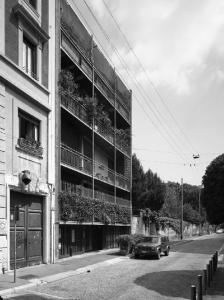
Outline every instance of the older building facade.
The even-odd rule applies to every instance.
[[[82,252],[116,247],[116,236],[130,232],[131,214],[131,93],[122,82],[95,43],[90,33],[86,29],[70,5],[68,1],[63,0],[59,2],[56,30],[57,34],[56,45],[56,66],[57,74],[55,82],[59,82],[57,93],[56,108],[56,143],[57,147],[56,156],[56,183],[56,193],[58,201],[58,220],[57,225],[58,243],[58,257],[70,256]]]
[[[49,13],[48,1],[36,0],[1,0],[0,5],[0,166],[0,267],[4,269],[13,269],[15,260],[15,242],[16,244],[16,267],[21,267],[53,261],[53,241],[51,240],[53,219],[52,215],[54,178],[50,176],[48,170],[52,163],[48,156],[49,152],[53,148],[50,130],[52,130],[51,108],[52,96],[49,91],[51,87],[49,68],[49,51],[55,47],[50,43],[49,28]]]

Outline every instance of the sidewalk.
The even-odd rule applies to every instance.
[[[122,260],[119,254],[118,248],[113,249],[105,250],[95,252],[87,253],[63,259],[57,260],[56,264],[44,264],[18,269],[16,271],[16,283],[14,283],[14,271],[9,271],[4,274],[0,274],[0,297],[20,290],[26,288],[30,287],[35,286],[44,282],[50,282],[55,281],[71,276],[85,272],[88,272],[99,266],[103,264],[114,263],[118,260]]]

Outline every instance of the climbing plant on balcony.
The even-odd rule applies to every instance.
[[[83,222],[101,222],[107,224],[121,223],[122,224],[130,224],[130,211],[128,207],[123,207],[118,205],[114,203],[110,203],[94,199],[85,198],[79,195],[65,192],[61,192],[59,196],[61,212],[61,219],[65,221],[74,221],[82,223]]]
[[[116,129],[116,132],[117,142],[122,144],[126,146],[129,146],[130,144],[130,130],[128,129]]]
[[[78,93],[78,85],[75,81],[73,74],[68,70],[64,69],[62,70],[61,71],[59,77],[59,83],[58,81],[59,87],[59,93],[65,95],[72,96],[76,96]]]

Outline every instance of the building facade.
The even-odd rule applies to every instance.
[[[51,106],[53,102],[51,90],[52,84],[49,80],[52,74],[51,66],[49,62],[49,51],[54,51],[54,46],[50,40],[50,34],[54,34],[54,18],[49,19],[49,12],[48,1],[42,0],[0,0],[0,7],[0,267],[5,270],[14,268],[15,260],[17,267],[22,267],[42,263],[47,263],[53,261],[53,255],[54,244],[52,238],[53,234],[54,188],[54,174],[49,174],[49,170],[54,163],[49,157],[49,150],[54,151],[55,147],[53,147],[54,113]],[[49,23],[53,31],[49,33]]]
[[[131,216],[131,100],[131,91],[127,89],[98,47],[92,37],[77,16],[68,1],[62,0],[56,10],[58,14],[56,28],[56,80],[59,84],[56,93],[56,183],[56,196],[58,200],[57,212],[58,216],[56,231],[58,238],[58,257],[70,256],[82,252],[116,247],[116,237],[122,234],[130,232]]]

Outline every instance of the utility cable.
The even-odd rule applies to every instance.
[[[118,22],[114,16],[112,12],[107,4],[105,0],[102,0],[109,14],[116,25],[118,29],[126,43],[129,49],[133,54],[137,61],[141,69],[146,76],[147,79],[153,88],[158,97],[166,109],[171,118],[176,125],[179,130],[182,134],[189,145],[193,151],[193,153],[197,153],[191,142],[182,129],[169,109],[163,98],[148,75],[148,74],[137,55],[136,54],[126,36],[121,29],[121,28]]]

